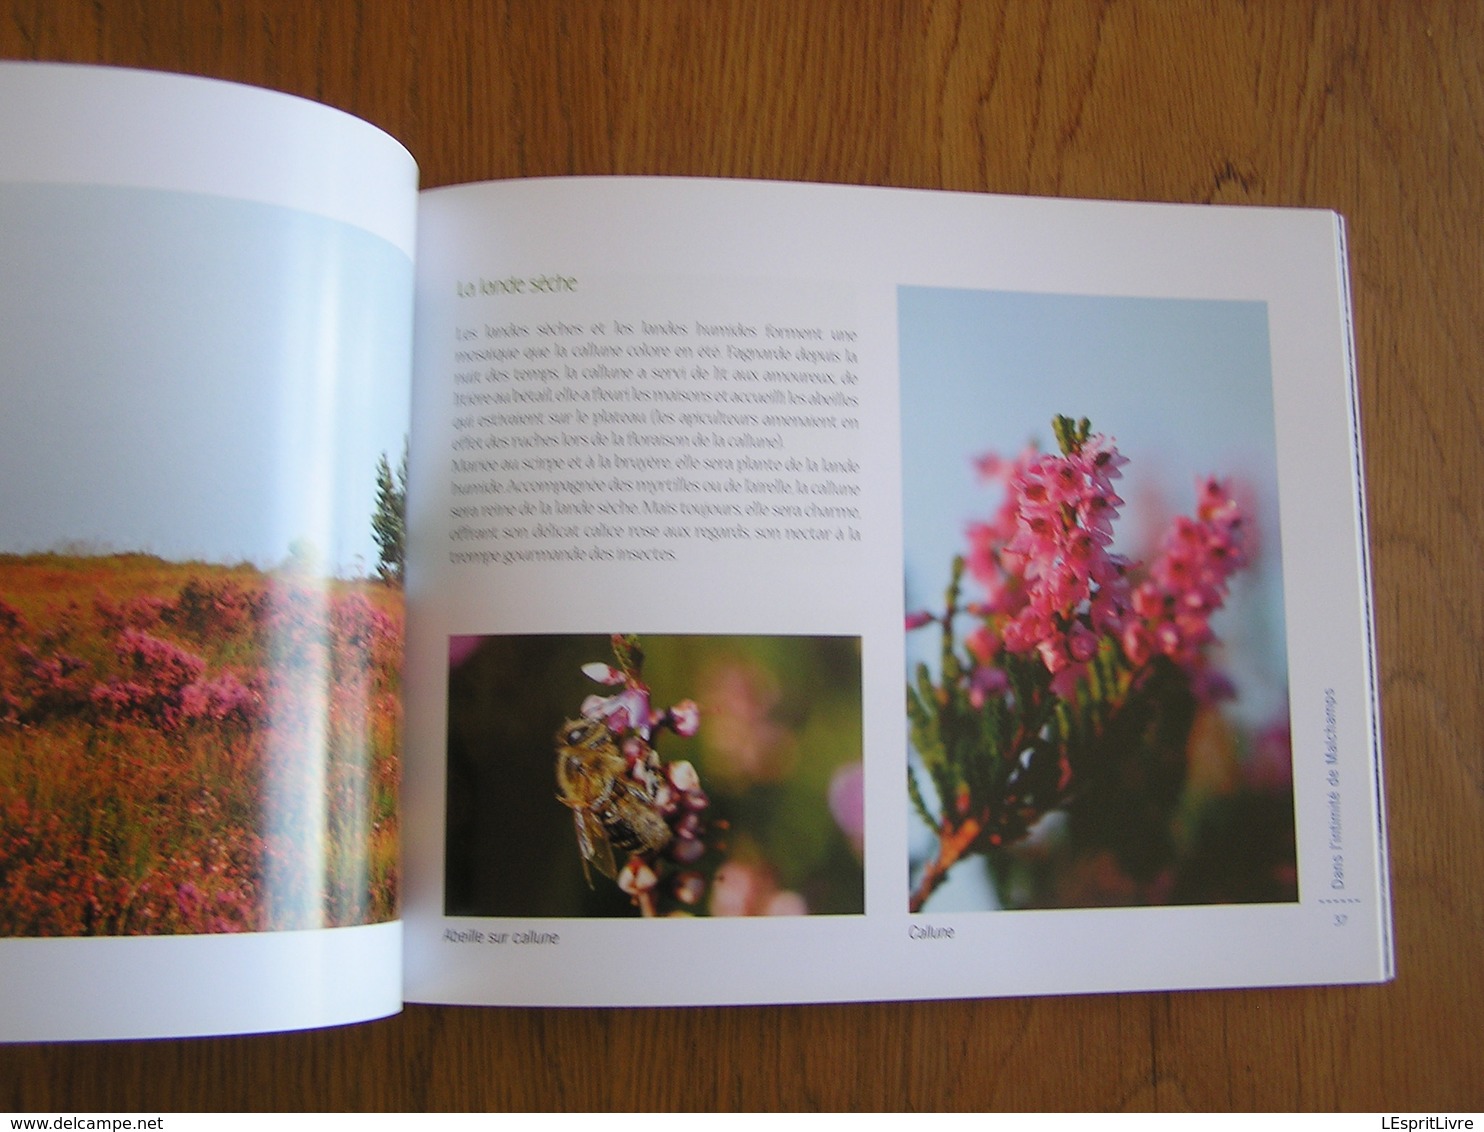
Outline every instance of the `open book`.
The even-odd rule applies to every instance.
[[[1375,670],[1343,224],[1329,212],[1065,201],[818,185],[651,179],[554,179],[417,190],[414,160],[375,128],[316,104],[230,84],[134,72],[21,64],[0,67],[0,752],[0,1040],[237,1033],[337,1024],[424,1003],[594,1005],[808,1002],[1382,981],[1392,973]]]

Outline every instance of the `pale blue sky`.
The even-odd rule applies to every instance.
[[[309,540],[332,570],[373,569],[377,558],[369,527],[378,455],[399,459],[408,425],[411,265],[403,253],[360,229],[301,212],[224,198],[141,189],[0,184],[0,518],[0,552],[23,552],[79,544],[99,550],[141,550],[169,558],[273,565],[283,560],[294,540]]]
[[[1271,369],[1265,304],[1252,302],[1052,295],[902,287],[899,295],[904,445],[907,608],[940,608],[952,557],[963,551],[965,526],[997,505],[997,494],[976,481],[971,458],[990,451],[1012,456],[1033,439],[1047,452],[1057,449],[1050,422],[1055,414],[1090,418],[1094,431],[1110,435],[1130,462],[1118,487],[1127,504],[1116,527],[1118,551],[1145,554],[1139,536],[1163,514],[1191,512],[1196,476],[1211,473],[1239,478],[1252,487],[1262,548],[1255,565],[1236,580],[1230,606],[1215,623],[1229,650],[1225,660],[1243,695],[1235,710],[1257,723],[1282,708],[1287,685],[1279,546]],[[908,635],[914,658],[929,659],[937,647],[932,629]]]

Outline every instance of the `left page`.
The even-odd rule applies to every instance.
[[[0,381],[6,407],[0,423],[0,777],[0,1040],[59,1040],[239,1033],[330,1025],[384,1015],[401,1008],[401,927],[398,916],[402,499],[405,487],[415,164],[401,145],[370,125],[301,99],[226,83],[124,70],[11,63],[0,67]]]

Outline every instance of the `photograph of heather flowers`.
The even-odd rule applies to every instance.
[[[464,636],[450,638],[445,914],[461,916],[622,917],[859,914],[865,910],[860,641],[854,637],[617,635]]]
[[[9,487],[0,498],[0,937],[117,936],[279,931],[384,922],[397,917],[405,480],[407,332],[396,329],[411,275],[406,257],[369,234],[321,218],[235,200],[141,189],[4,185],[0,187],[0,311],[8,330],[0,346],[0,474]]]
[[[1297,884],[1275,443],[1266,307],[1256,303],[901,288],[899,295],[904,442],[910,911],[935,911],[1296,901]]]

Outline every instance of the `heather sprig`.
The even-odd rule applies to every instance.
[[[1213,477],[1200,481],[1195,516],[1176,518],[1154,559],[1146,566],[1112,550],[1115,522],[1124,503],[1114,487],[1128,461],[1107,436],[1093,433],[1089,421],[1057,416],[1052,423],[1060,451],[1043,454],[1032,448],[1009,460],[992,453],[976,461],[981,477],[1001,488],[1001,504],[990,518],[969,525],[967,552],[955,558],[942,610],[909,612],[908,631],[936,624],[942,637],[937,676],[922,664],[906,690],[910,740],[935,791],[936,810],[910,765],[908,787],[915,810],[938,836],[937,850],[919,875],[910,906],[918,911],[959,860],[978,853],[994,858],[1022,841],[1049,812],[1079,808],[1126,812],[1111,822],[1124,844],[1148,843],[1160,835],[1145,829],[1125,837],[1144,814],[1173,807],[1183,775],[1184,747],[1199,703],[1227,685],[1211,667],[1211,617],[1226,601],[1230,576],[1246,562],[1247,515],[1226,483]],[[967,599],[966,584],[975,584],[983,596]]]
[[[610,639],[616,663],[594,662],[581,666],[584,676],[602,686],[619,689],[609,695],[591,694],[581,702],[580,716],[604,724],[618,745],[623,757],[623,775],[634,788],[625,790],[630,803],[642,805],[663,820],[668,836],[655,847],[629,849],[616,874],[615,882],[645,917],[675,912],[688,914],[700,907],[709,886],[704,860],[708,855],[706,812],[710,803],[694,765],[688,761],[662,761],[655,746],[664,730],[686,739],[697,734],[701,724],[700,708],[689,698],[663,709],[653,707],[651,689],[643,676],[644,652],[637,637],[615,633]],[[600,822],[610,822],[611,804],[606,797],[597,816]],[[616,834],[626,822],[621,811],[612,817],[610,830]]]

